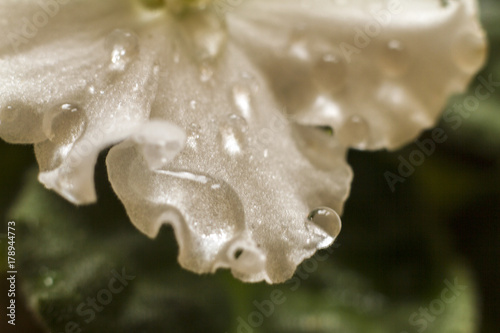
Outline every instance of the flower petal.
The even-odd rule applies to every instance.
[[[428,0],[424,1],[354,1],[248,0],[233,8],[227,8],[230,38],[239,42],[239,46],[247,51],[267,76],[275,95],[287,108],[288,113],[300,123],[331,126],[345,145],[361,149],[396,148],[413,139],[425,128],[432,126],[450,95],[464,90],[471,77],[484,64],[486,44],[484,33],[479,24],[475,0],[449,1]]]
[[[213,77],[207,82],[201,80],[199,66],[186,56],[175,59],[164,59],[166,68],[175,68],[163,80],[151,114],[152,118],[169,120],[188,132],[187,145],[170,163],[155,170],[150,169],[141,143],[130,140],[112,148],[107,159],[109,177],[114,189],[124,204],[133,223],[148,236],[155,237],[163,223],[172,224],[180,246],[179,259],[182,266],[198,273],[211,272],[220,267],[230,267],[234,275],[245,281],[281,282],[291,277],[297,265],[316,251],[331,244],[340,230],[340,220],[335,212],[323,209],[323,221],[307,215],[316,207],[329,206],[340,214],[349,190],[352,174],[345,160],[345,150],[329,134],[315,128],[291,125],[269,93],[265,83],[244,54],[229,42],[225,52],[213,66]],[[178,82],[189,89],[177,90]],[[181,54],[189,49],[180,47]]]
[[[431,125],[450,93],[460,91],[484,60],[484,37],[477,22],[475,1],[450,2],[442,8],[439,1],[406,1],[402,13],[382,2],[314,3],[292,0],[247,0],[227,14],[227,21],[216,12],[180,8],[181,15],[170,13],[167,8],[141,8],[138,1],[54,1],[3,0],[0,10],[14,14],[0,22],[0,31],[8,38],[0,43],[0,137],[14,143],[35,143],[41,182],[77,204],[94,202],[93,169],[99,150],[125,139],[110,151],[107,160],[110,181],[136,227],[150,237],[155,237],[164,223],[173,225],[180,246],[179,261],[186,268],[201,273],[228,266],[240,280],[280,282],[290,278],[300,262],[333,242],[341,229],[340,215],[353,175],[345,160],[346,148],[393,148],[413,138],[421,129]]]
[[[94,166],[100,150],[129,136],[141,124],[149,118],[150,105],[157,91],[158,67],[154,64],[155,56],[149,52],[141,50],[136,36],[128,31],[115,30],[117,26],[131,27],[134,20],[132,7],[119,1],[77,1],[62,5],[57,2],[11,1],[1,1],[1,10],[18,16],[8,16],[0,25],[9,42],[2,38],[0,66],[0,84],[2,91],[0,98],[0,137],[13,143],[36,143],[35,149],[41,172],[39,178],[47,187],[55,190],[69,200],[78,204],[90,203],[96,199],[93,183]]]

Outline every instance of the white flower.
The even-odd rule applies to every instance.
[[[340,230],[339,214],[348,195],[352,174],[344,158],[348,147],[366,149],[395,148],[416,137],[424,128],[432,126],[450,94],[462,91],[485,60],[485,38],[477,19],[476,1],[425,0],[389,1],[201,0],[0,0],[0,111],[0,137],[12,143],[34,143],[42,183],[78,205],[96,201],[93,179],[94,164],[101,149],[120,142],[108,153],[107,162],[110,181],[137,229],[154,238],[163,223],[172,224],[180,246],[179,261],[185,268],[201,273],[228,266],[239,279],[253,282],[263,280],[272,283],[287,280],[301,261],[333,243]]]

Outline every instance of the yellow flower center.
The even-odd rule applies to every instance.
[[[152,9],[159,9],[164,7],[168,7],[171,12],[178,13],[182,13],[191,10],[198,10],[205,9],[213,0],[139,0],[145,7]]]

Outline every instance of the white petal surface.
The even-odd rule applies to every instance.
[[[115,31],[116,27],[133,27],[134,17],[131,4],[127,6],[121,1],[73,1],[63,4],[49,0],[50,6],[43,7],[36,1],[2,0],[0,4],[0,12],[11,14],[2,18],[1,30],[6,39],[2,38],[0,66],[0,120],[0,136],[5,140],[16,143],[36,143],[35,148],[41,172],[39,178],[47,187],[55,190],[72,202],[79,204],[94,202],[96,198],[93,183],[94,166],[100,150],[129,136],[137,126],[148,119],[151,103],[157,90],[158,68],[154,64],[154,54],[140,49],[138,39],[127,31]],[[119,58],[112,56],[117,49],[124,53]]]
[[[127,141],[111,149],[107,161],[110,179],[116,192],[124,203],[134,224],[150,237],[155,237],[163,223],[170,223],[174,227],[180,248],[179,261],[184,267],[199,273],[211,272],[220,267],[230,267],[234,275],[245,281],[257,281],[280,282],[290,278],[298,264],[317,250],[330,245],[340,230],[338,215],[319,227],[306,218],[315,207],[328,206],[340,213],[350,185],[351,171],[345,161],[345,149],[339,146],[331,136],[314,128],[297,127],[292,128],[268,92],[265,82],[260,79],[245,55],[230,43],[219,61],[212,65],[214,75],[207,83],[200,79],[200,68],[186,56],[162,59],[162,67],[174,69],[160,83],[161,87],[151,113],[152,118],[167,119],[188,132],[186,148],[170,163],[156,170],[147,168],[147,155],[138,143]],[[178,47],[177,51],[184,55],[189,48]],[[176,90],[179,82],[190,89]]]
[[[0,49],[0,137],[12,143],[33,143],[40,168],[40,181],[77,205],[95,201],[93,170],[99,152],[107,146],[124,141],[110,150],[107,161],[110,181],[137,229],[154,238],[164,223],[173,225],[179,244],[179,262],[186,268],[203,274],[226,266],[242,281],[282,282],[291,277],[298,263],[333,242],[341,228],[339,216],[353,177],[344,157],[347,147],[367,148],[396,147],[432,124],[450,93],[460,91],[484,60],[484,37],[476,19],[474,0],[453,1],[444,6],[438,1],[405,1],[401,12],[387,12],[387,2],[343,1],[247,0],[227,3],[236,7],[220,9],[214,1],[212,10],[192,10],[198,5],[205,6],[206,0],[187,6],[176,0],[175,10],[145,8],[139,0],[45,0],[0,0]],[[377,23],[383,25],[377,33],[371,31],[362,46],[359,29],[370,29]],[[373,11],[390,13],[388,17],[374,18]]]
[[[396,148],[413,139],[424,129],[433,125],[450,95],[464,90],[471,77],[484,63],[486,51],[485,37],[478,21],[476,1],[400,0],[351,1],[303,0],[248,0],[233,8],[227,8],[230,38],[238,42],[259,66],[270,82],[277,100],[287,107],[288,113],[301,123],[330,126],[334,129],[340,141],[347,146],[364,149]]]

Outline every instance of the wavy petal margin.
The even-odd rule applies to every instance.
[[[297,265],[320,249],[330,246],[342,228],[339,216],[349,192],[352,173],[344,158],[349,147],[364,149],[395,148],[414,138],[421,130],[432,125],[450,94],[462,91],[485,60],[485,38],[477,19],[476,1],[344,1],[248,0],[223,3],[203,1],[173,9],[139,0],[0,0],[0,30],[4,37],[0,41],[0,137],[11,143],[33,143],[40,168],[40,181],[77,205],[96,201],[93,179],[94,167],[99,151],[116,143],[107,156],[109,179],[135,226],[153,239],[165,223],[173,226],[179,243],[179,263],[189,270],[204,274],[225,266],[243,281],[283,282],[292,276]]]
[[[278,101],[286,105],[290,116],[299,123],[332,127],[344,145],[361,149],[397,148],[415,138],[421,131],[434,125],[450,95],[464,91],[472,77],[486,62],[486,38],[478,20],[477,2],[473,0],[449,1],[428,0],[424,1],[405,0],[369,1],[313,1],[247,0],[228,14],[229,31],[233,40],[253,58],[269,81]]]

